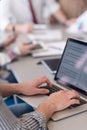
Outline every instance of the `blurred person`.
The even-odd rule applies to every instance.
[[[0,44],[0,66],[3,66],[11,62],[12,61],[19,59],[18,58],[18,57],[29,54],[30,51],[38,45],[36,44],[37,45],[33,44],[29,44],[25,42],[17,43],[19,44],[13,44],[15,45],[11,48],[8,48],[9,46],[10,45],[16,40],[17,36],[17,34],[15,33],[13,34],[8,34],[7,38],[1,43]]]
[[[2,100],[2,98],[0,95],[0,119],[1,123],[0,125],[0,129],[4,130],[8,129],[13,130],[13,129],[22,130],[46,130],[47,128],[47,123],[50,118],[53,114],[54,113],[58,111],[66,109],[68,107],[73,104],[80,104],[79,98],[80,98],[79,94],[76,91],[72,90],[62,90],[58,92],[56,92],[52,94],[45,100],[41,103],[40,104],[34,111],[26,114],[21,115],[19,118],[15,117],[9,110]],[[28,96],[30,96],[40,94],[45,94],[49,93],[49,91],[45,89],[39,88],[40,85],[44,83],[46,83],[50,86],[48,87],[52,87],[52,83],[45,77],[41,77],[34,80],[23,83],[15,84],[0,84],[0,93],[4,96],[8,96],[16,93],[17,94],[22,94]]]
[[[65,23],[66,19],[66,17],[62,11],[61,12],[60,5],[54,0],[36,0],[38,1],[34,0],[1,0],[0,3],[0,28],[3,30],[13,30],[24,33],[28,33],[32,31],[34,26],[33,27],[33,23],[37,23],[40,24],[38,23],[50,22],[49,20],[52,14],[56,20],[62,22],[60,23]]]

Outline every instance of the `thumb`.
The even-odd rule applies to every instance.
[[[48,94],[49,92],[49,90],[48,89],[44,89],[40,88],[39,90],[38,88],[38,93],[41,94]]]

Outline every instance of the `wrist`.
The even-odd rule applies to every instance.
[[[14,94],[21,94],[21,84],[19,83],[15,84],[15,82],[12,86],[13,95]]]
[[[6,28],[7,31],[15,31],[15,25],[11,23],[9,23]]]
[[[18,90],[18,84],[8,84],[8,88],[10,88],[9,91],[9,95],[12,94],[10,95],[14,94],[18,94],[19,93]]]
[[[15,32],[21,32],[22,25],[20,24],[12,24],[12,31]]]
[[[14,24],[12,27],[12,32],[15,32],[16,29]]]
[[[14,61],[18,59],[18,55],[11,50],[9,50],[8,49],[7,54],[11,61]]]
[[[50,103],[52,102],[47,101],[43,103],[42,103],[38,106],[37,110],[43,113],[46,118],[47,122],[51,116],[52,116],[55,111],[55,107],[54,104]]]
[[[67,25],[67,20],[65,20],[63,21],[62,22],[63,25]]]

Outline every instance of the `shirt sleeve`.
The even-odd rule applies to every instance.
[[[13,16],[10,10],[10,0],[1,0],[0,3],[0,28],[1,30],[5,30],[7,25],[10,23],[15,23],[16,21],[15,17]]]
[[[8,50],[6,53],[2,52],[0,52],[0,66],[3,66],[9,63],[18,59],[18,55],[11,50]]]
[[[50,14],[54,14],[60,7],[59,3],[57,2],[55,1],[57,0],[46,0],[46,3],[49,9],[50,13]]]
[[[0,124],[1,122],[0,127],[1,129],[0,130],[2,129],[3,130],[44,130],[48,129],[46,127],[46,119],[43,113],[37,111],[37,110],[33,112],[22,115],[20,118],[15,117],[13,114],[7,107],[2,100],[2,98],[0,95]]]
[[[11,58],[6,54],[2,52],[0,52],[0,66],[3,66],[11,62]]]
[[[46,130],[46,119],[44,115],[40,112],[36,111],[35,111],[33,112],[32,112],[28,114],[28,113],[20,117],[20,122],[21,124],[20,123],[21,129],[22,130]]]

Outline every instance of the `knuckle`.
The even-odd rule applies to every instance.
[[[75,94],[76,94],[76,91],[74,90],[71,91]]]

